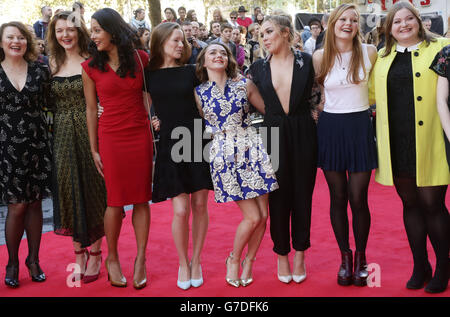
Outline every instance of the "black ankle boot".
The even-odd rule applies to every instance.
[[[19,266],[9,265],[7,265],[6,268],[5,281],[5,285],[12,288],[16,288],[19,287],[19,282],[18,278],[19,272]]]
[[[410,279],[406,284],[406,288],[411,289],[419,289],[424,288],[425,284],[429,282],[432,276],[432,269],[431,265],[427,260],[425,264],[422,264],[414,263],[414,266],[413,273]]]
[[[339,285],[343,286],[347,286],[352,284],[353,282],[353,269],[352,271],[353,264],[353,260],[352,251],[346,252],[342,252],[341,250],[341,255],[342,261],[338,274],[337,281]]]
[[[430,281],[425,288],[425,291],[429,293],[439,293],[444,292],[447,288],[450,274],[449,261],[444,261],[444,263],[437,263],[435,273],[433,277]]]
[[[367,266],[365,255],[365,252],[361,252],[357,251],[355,252],[354,265],[353,284],[357,286],[366,286],[367,284],[367,279],[368,275]]]

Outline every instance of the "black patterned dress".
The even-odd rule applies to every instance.
[[[430,67],[433,71],[437,73],[439,76],[447,78],[448,83],[450,88],[450,45],[447,45],[437,54]],[[446,153],[448,164],[450,169],[450,143],[448,137],[444,135],[445,139]],[[448,107],[450,111],[450,98],[446,101],[448,102]]]
[[[90,150],[86,119],[86,104],[84,96],[82,79],[81,74],[69,77],[53,77],[51,84],[52,109],[54,113],[53,153],[53,204],[55,233],[61,235],[72,236],[74,241],[81,243],[82,248],[88,246],[100,238],[104,236],[103,218],[106,207],[106,191],[104,181],[95,166]]]
[[[5,204],[30,203],[50,196],[51,166],[51,154],[46,125],[44,120],[42,108],[45,103],[46,88],[48,89],[49,72],[46,66],[37,62],[33,62],[28,64],[28,72],[25,86],[19,92],[12,84],[0,64],[0,190],[0,203]]]

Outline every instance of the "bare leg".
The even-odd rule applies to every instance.
[[[92,275],[96,275],[100,271],[101,265],[101,254],[96,256],[91,254],[90,259],[87,266],[85,274],[89,276]],[[101,251],[102,240],[104,239],[100,238],[91,245],[91,252],[94,253]]]
[[[122,221],[123,213],[122,215],[123,207],[112,207],[108,206],[105,212],[104,221],[105,234],[107,242],[108,250],[107,261],[109,269],[109,273],[111,277],[111,279],[116,281],[121,280],[123,276],[120,265],[118,251],[118,241],[121,229]]]
[[[172,198],[173,213],[174,212],[172,223],[172,233],[177,251],[179,259],[180,270],[179,273],[178,280],[182,282],[191,280],[190,274],[189,259],[188,253],[189,235],[189,226],[190,204],[190,199],[189,195],[184,193]]]
[[[255,199],[248,199],[246,200],[238,201],[236,202],[241,210],[243,215],[243,219],[238,226],[235,236],[234,240],[233,249],[233,257],[228,261],[227,270],[227,277],[234,280],[238,280],[240,260],[243,250],[247,244],[257,228],[261,221],[260,209]]]
[[[87,261],[87,256],[85,252],[79,254],[75,254],[76,260],[76,264],[79,266],[80,270],[80,274],[85,274],[86,263]],[[82,250],[81,243],[74,241],[73,242],[74,251],[77,252]]]
[[[191,260],[191,279],[201,279],[201,254],[204,244],[208,228],[209,218],[207,206],[208,194],[208,190],[201,190],[196,192],[191,195],[191,207],[193,216],[192,227],[193,252]]]
[[[150,224],[150,209],[148,203],[144,203],[142,204],[134,205],[132,217],[132,221],[135,233],[137,245],[137,254],[135,266],[134,281],[141,281],[145,279],[146,272],[145,271],[145,263],[149,232]]]
[[[266,228],[268,213],[268,194],[260,196],[255,199],[259,210],[260,221],[255,230],[252,234],[248,243],[248,248],[245,262],[244,263],[241,279],[246,279],[252,276],[252,269],[253,261],[256,257],[256,255],[262,241]]]

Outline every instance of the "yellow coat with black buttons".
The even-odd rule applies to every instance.
[[[416,183],[418,187],[445,185],[450,183],[450,174],[445,152],[445,147],[442,127],[437,110],[436,101],[437,74],[429,68],[436,54],[444,47],[450,43],[449,39],[440,38],[435,42],[431,42],[428,46],[424,40],[416,50],[411,53],[414,91],[414,102],[416,126],[415,130],[416,138]],[[372,70],[369,86],[369,96],[371,104],[376,103],[376,129],[378,160],[378,168],[376,172],[375,180],[384,185],[393,185],[393,176],[392,172],[388,115],[388,105],[387,82],[388,72],[397,53],[395,44],[389,55],[385,57],[381,57],[385,49],[380,50],[377,60]]]

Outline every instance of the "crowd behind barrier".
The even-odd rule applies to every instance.
[[[343,4],[327,14],[291,16],[278,9],[267,15],[257,6],[250,17],[242,5],[225,17],[217,7],[209,24],[198,21],[195,10],[164,8],[164,21],[153,28],[145,21],[145,9],[137,8],[128,22],[110,7],[97,10],[91,18],[90,31],[84,23],[84,4],[76,1],[70,10],[54,12],[47,5],[41,8],[42,17],[32,26],[13,21],[0,26],[0,166],[0,203],[7,205],[5,235],[9,258],[3,282],[12,289],[20,286],[18,250],[24,231],[27,235],[29,253],[25,263],[34,282],[45,282],[46,276],[38,261],[42,227],[42,199],[52,197],[55,234],[72,237],[75,261],[81,269],[72,278],[90,284],[99,278],[104,253],[108,280],[112,286],[127,287],[119,259],[118,243],[125,205],[133,205],[132,215],[137,247],[132,285],[138,290],[147,286],[146,250],[150,225],[150,202],[172,201],[172,231],[179,263],[177,286],[184,290],[203,285],[202,252],[208,228],[208,192],[213,190],[216,203],[236,202],[242,214],[226,264],[226,282],[233,287],[245,287],[254,282],[252,270],[270,216],[270,232],[277,258],[277,276],[281,283],[301,283],[307,278],[305,252],[310,246],[311,207],[317,168],[323,169],[330,195],[330,218],[341,259],[336,281],[340,285],[367,286],[366,244],[369,238],[371,215],[368,204],[369,183],[374,169],[377,183],[394,186],[403,204],[404,224],[413,259],[413,271],[405,287],[439,294],[447,289],[449,277],[449,246],[450,220],[445,198],[450,178],[450,106],[449,91],[450,69],[450,39],[434,32],[433,19],[422,17],[410,2],[398,2],[370,28],[360,22],[367,19],[353,4]],[[356,251],[350,250],[348,204],[352,214]],[[428,258],[426,240],[430,238],[436,258],[434,273]],[[190,231],[193,237],[193,256],[188,255]],[[293,248],[295,255],[291,266],[288,255]],[[108,252],[100,250],[105,236]],[[181,143],[179,136],[188,135]]]

